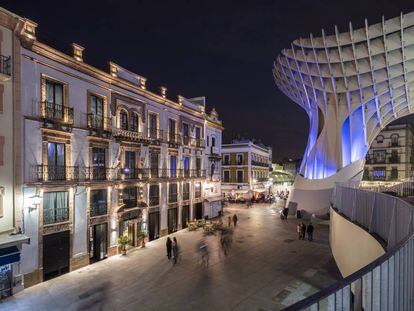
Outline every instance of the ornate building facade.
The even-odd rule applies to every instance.
[[[220,131],[216,143],[221,143],[221,123],[216,112],[206,115],[204,98],[187,99],[180,95],[176,101],[167,98],[167,88],[161,86],[158,92],[150,91],[144,78],[110,61],[108,73],[83,62],[84,47],[72,43],[72,55],[67,55],[37,40],[36,35],[37,23],[11,14],[17,30],[15,34],[21,48],[15,58],[19,71],[14,70],[15,77],[21,80],[17,95],[21,103],[15,134],[21,138],[12,149],[22,157],[16,159],[22,170],[15,175],[22,179],[16,186],[21,192],[14,208],[20,211],[21,229],[31,242],[21,248],[21,273],[26,287],[103,259],[118,252],[118,237],[128,236],[130,247],[138,246],[143,232],[150,241],[186,227],[189,220],[215,216],[205,209],[206,169],[210,159],[207,153],[206,130],[214,127]],[[5,133],[7,144],[10,133]]]

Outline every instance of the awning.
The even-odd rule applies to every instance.
[[[20,261],[20,253],[17,247],[18,246],[13,246],[9,247],[0,249],[0,266]]]
[[[224,199],[225,198],[221,195],[212,197],[207,197],[206,196],[205,201],[210,202],[220,201]]]

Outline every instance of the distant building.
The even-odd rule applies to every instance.
[[[295,177],[300,167],[301,161],[301,159],[284,159],[282,163],[283,169],[284,171],[288,172]]]
[[[368,181],[396,181],[412,177],[413,173],[412,173],[414,161],[413,154],[413,139],[414,135],[412,126],[409,124],[402,124],[400,125],[389,125],[383,129],[373,142],[366,156],[366,160],[364,170],[363,180]]]
[[[238,196],[244,196],[251,190],[253,194],[268,191],[269,172],[271,168],[271,148],[267,147],[260,143],[255,142],[251,140],[234,140],[229,144],[222,144],[222,192],[226,195],[232,194]]]

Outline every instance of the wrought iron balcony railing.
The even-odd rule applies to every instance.
[[[122,138],[134,141],[146,140],[147,138],[144,133],[136,131],[124,130],[125,129],[115,128],[111,131],[113,132],[113,136],[118,138]]]
[[[191,140],[191,145],[198,148],[204,148],[205,144],[205,141],[203,139],[199,139],[194,137]]]
[[[148,139],[161,142],[163,139],[163,130],[162,130],[155,128],[149,128],[148,131]]]
[[[261,162],[253,160],[252,159],[251,164],[255,166],[267,167],[270,165],[267,163]],[[237,164],[240,165],[242,164]]]
[[[52,121],[64,124],[68,124],[72,125],[74,122],[74,112],[73,108],[69,107],[59,104],[52,102],[44,101],[42,102],[41,103],[41,113],[42,117],[46,120]]]
[[[121,174],[123,175],[125,180],[145,180],[149,178],[149,169],[145,168],[122,168],[121,170]]]
[[[105,202],[91,202],[90,205],[90,217],[93,217],[105,215],[107,214],[107,203]]]
[[[0,55],[0,73],[7,76],[11,76],[11,56],[8,56]]]
[[[110,132],[112,129],[111,118],[104,117],[96,114],[88,113],[87,116],[87,124],[88,128],[94,130],[98,130]]]
[[[56,181],[95,181],[116,180],[118,175],[116,169],[109,168],[103,167],[92,167],[70,166],[42,165],[34,165],[34,174],[33,181],[37,182]]]
[[[180,134],[172,133],[168,133],[168,142],[171,146],[172,145],[178,146],[182,144],[182,138]]]

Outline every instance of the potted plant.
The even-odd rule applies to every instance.
[[[142,241],[141,242],[141,246],[144,247],[145,247],[145,243],[146,233],[143,231],[139,231],[137,235],[138,240]]]
[[[121,253],[122,255],[126,255],[126,246],[129,242],[129,240],[127,236],[123,235],[124,236],[120,236],[118,241],[120,245],[121,249]]]

